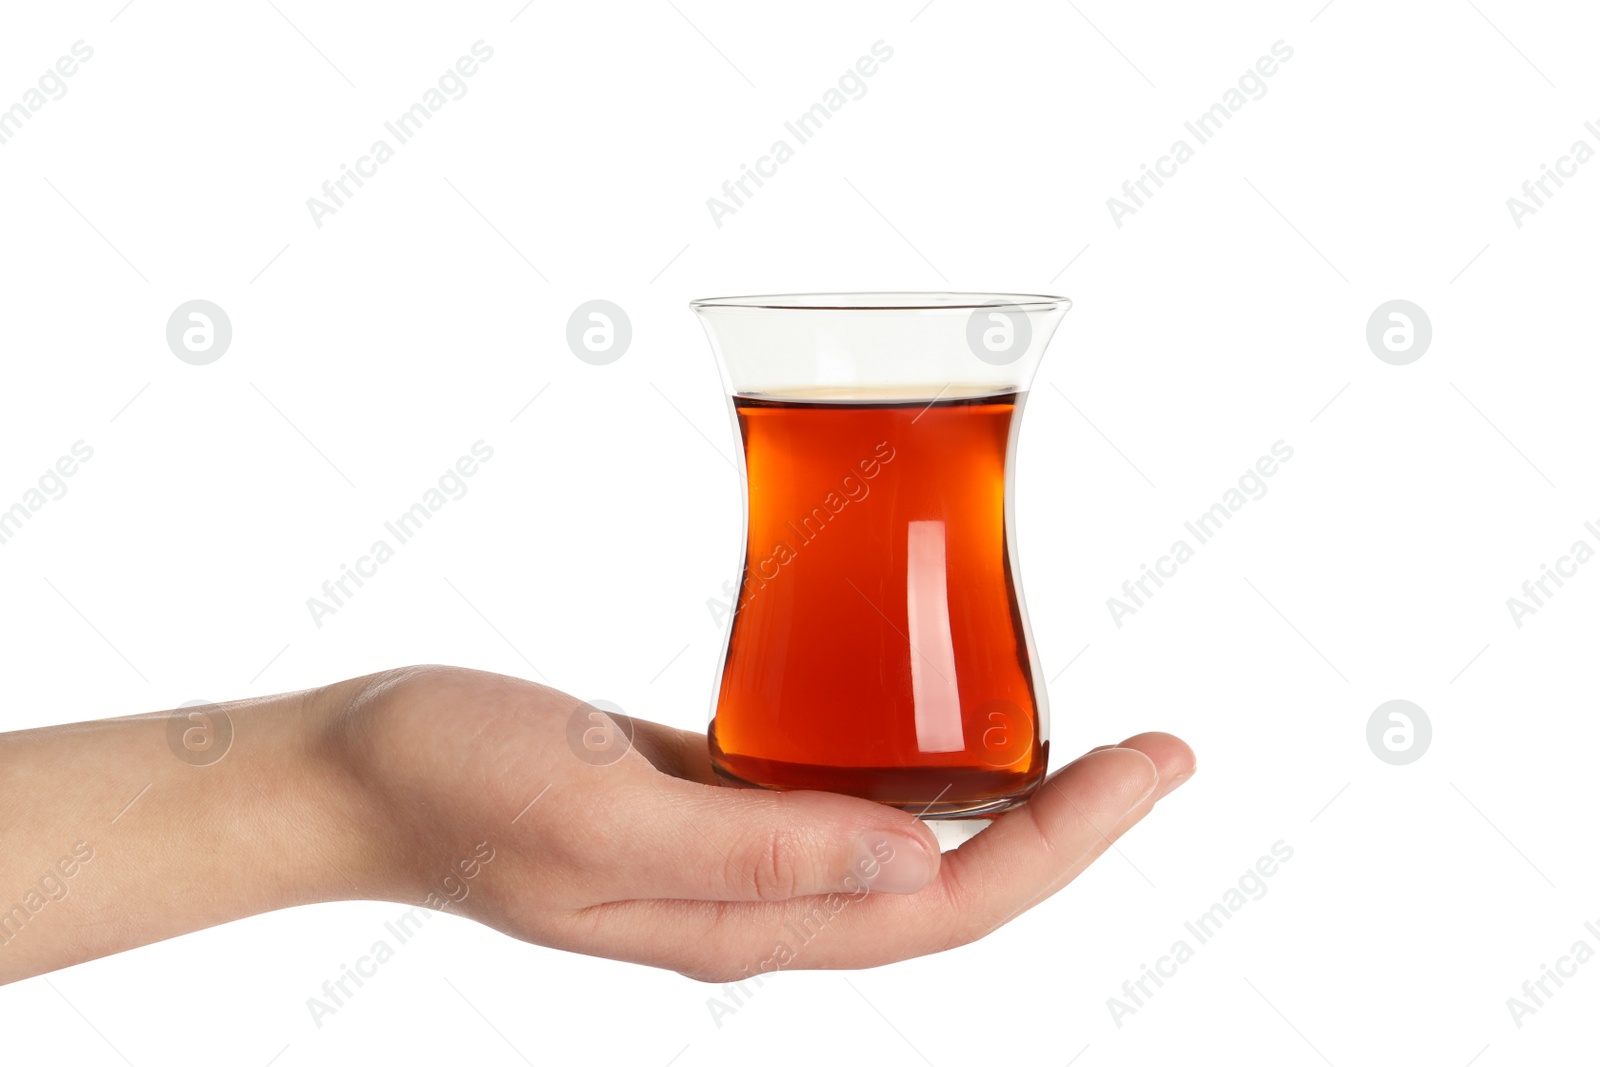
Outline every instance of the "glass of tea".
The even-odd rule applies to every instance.
[[[989,817],[1022,803],[1045,776],[1048,753],[1046,692],[1028,626],[1020,583],[1012,485],[1022,408],[1039,359],[1070,302],[1055,296],[942,293],[854,293],[712,298],[692,301],[716,354],[742,445],[746,521],[742,565],[732,591],[733,608],[708,735],[712,762],[724,782],[745,786],[833,791],[879,801],[930,819]]]

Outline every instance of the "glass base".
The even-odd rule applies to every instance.
[[[989,768],[852,768],[818,767],[783,762],[729,757],[713,750],[712,765],[720,781],[728,786],[773,789],[808,789],[846,794],[897,807],[933,824],[946,820],[985,821],[1024,804],[1044,777],[1044,759],[1032,773]],[[747,774],[734,774],[726,764],[736,760]]]
[[[940,846],[941,852],[948,852],[956,849],[992,825],[994,821],[993,817],[982,818],[929,820],[928,825]]]

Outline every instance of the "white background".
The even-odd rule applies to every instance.
[[[864,974],[784,974],[718,1027],[702,986],[672,974],[530,947],[451,916],[439,917],[319,1030],[305,1004],[402,909],[354,902],[251,918],[0,990],[5,1059],[83,1063],[619,1062],[1155,1063],[1206,1054],[1270,1064],[1571,1062],[1590,1051],[1600,963],[1589,964],[1519,1029],[1505,1003],[1600,918],[1592,826],[1596,564],[1516,627],[1505,603],[1597,521],[1592,310],[1600,162],[1588,164],[1518,228],[1505,203],[1600,119],[1592,11],[1498,0],[1221,5],[720,3],[398,5],[107,3],[5,6],[0,25],[0,107],[15,103],[79,39],[94,56],[0,151],[0,506],[10,506],[80,438],[95,455],[0,553],[7,730],[287,690],[412,662],[447,662],[522,675],[688,728],[703,725],[722,637],[705,604],[734,573],[740,505],[726,401],[688,298],[734,292],[944,288],[1063,293],[1075,300],[1034,385],[1016,472],[1024,582],[1052,703],[1055,759],[1150,728],[1176,731],[1197,749],[1200,773],[1072,887],[973,947]],[[420,536],[319,629],[304,603],[481,438],[495,455]],[[1119,629],[1105,604],[1279,439],[1295,454],[1213,542]],[[410,144],[318,229],[305,205],[480,38],[495,54]],[[704,204],[881,39],[895,53],[830,123],[719,229]],[[1115,1023],[1106,1004],[1281,839],[1294,858],[1138,1012]],[[1281,39],[1294,57],[1120,229],[1105,205]],[[563,340],[571,309],[593,297],[616,301],[632,317],[632,347],[609,367],[580,363]],[[227,310],[233,345],[209,367],[180,363],[164,342],[167,316],[195,297]],[[1426,709],[1435,737],[1419,762],[1391,767],[1366,747],[1368,715],[1396,697]],[[1434,341],[1410,366],[1381,363],[1364,341],[1368,315],[1396,297],[1426,309]],[[0,859],[5,896],[27,879]]]

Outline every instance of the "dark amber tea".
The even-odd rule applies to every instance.
[[[1039,739],[1036,681],[1014,580],[1005,493],[1015,443],[1019,393],[879,402],[861,398],[734,396],[748,479],[746,556],[710,736],[714,764],[730,779],[759,786],[827,790],[870,798],[930,816],[998,811],[1036,785],[1046,768],[1047,743]]]
[[[1048,754],[1047,698],[1029,632],[1021,588],[1011,491],[1023,401],[1048,341],[1069,305],[1062,297],[957,293],[834,293],[711,298],[692,302],[715,351],[741,441],[745,482],[745,540],[708,736],[712,764],[729,785],[833,791],[889,804],[929,819],[984,818],[1022,804],[1044,779]]]

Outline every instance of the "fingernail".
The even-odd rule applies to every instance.
[[[909,835],[890,831],[875,830],[864,833],[858,840],[849,875],[851,885],[864,885],[873,891],[901,894],[915,893],[926,885],[934,873],[934,860],[926,846],[918,839]]]

